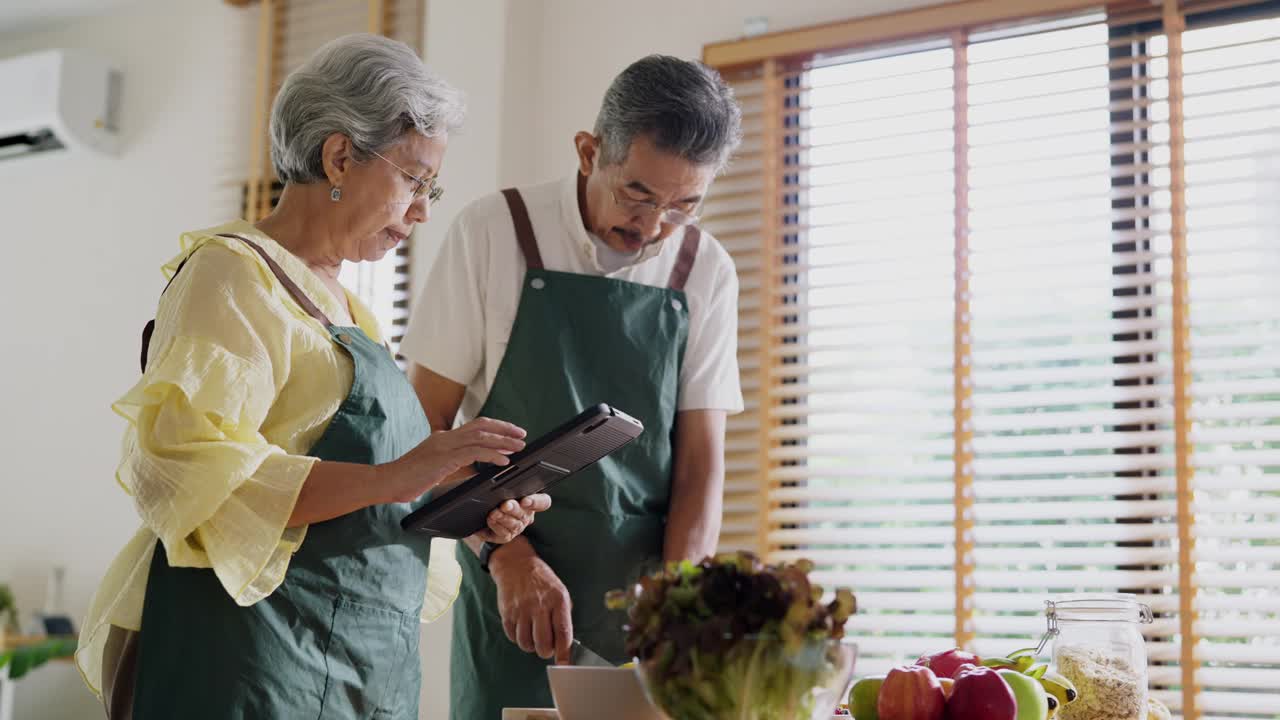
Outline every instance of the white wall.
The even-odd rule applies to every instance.
[[[237,191],[224,182],[245,166],[248,109],[244,82],[252,83],[254,11],[237,10],[214,0],[149,0],[103,17],[66,22],[45,29],[0,36],[0,58],[51,47],[77,47],[99,52],[123,70],[123,154],[114,158],[56,155],[0,163],[0,211],[4,269],[0,290],[6,330],[0,334],[2,407],[0,428],[0,581],[12,582],[21,607],[36,611],[43,605],[47,568],[58,563],[67,567],[66,602],[78,621],[108,563],[137,526],[132,504],[113,480],[123,425],[108,406],[138,378],[139,330],[152,315],[163,282],[158,266],[176,253],[178,232],[219,222],[238,213]],[[19,720],[83,719],[101,716],[72,666],[59,664],[38,670],[19,684],[16,710]]]
[[[466,94],[467,112],[465,126],[451,137],[441,173],[441,182],[446,191],[440,202],[433,206],[430,219],[415,235],[413,253],[415,270],[425,270],[430,264],[446,229],[456,213],[470,200],[492,191],[497,186],[500,161],[499,136],[503,122],[503,84],[508,53],[504,43],[504,32],[507,25],[508,0],[429,0],[427,8],[426,63],[433,70]],[[413,281],[419,289],[426,272],[413,272]]]

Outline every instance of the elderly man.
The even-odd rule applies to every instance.
[[[466,579],[455,611],[451,689],[452,717],[462,720],[497,719],[502,708],[550,706],[545,667],[551,657],[565,663],[573,638],[614,662],[624,660],[622,618],[603,607],[606,590],[623,586],[664,560],[697,559],[715,551],[721,516],[725,416],[743,408],[736,361],[737,281],[732,259],[717,241],[694,224],[708,187],[740,140],[740,111],[730,89],[710,67],[670,57],[650,56],[633,63],[615,79],[605,96],[593,131],[575,134],[577,172],[559,181],[495,193],[466,207],[453,224],[417,305],[401,351],[412,363],[409,373],[433,428],[448,429],[459,419],[486,416],[518,424],[536,437],[594,403],[607,402],[642,420],[646,430],[634,444],[556,486],[554,507],[515,542],[502,546],[470,541],[458,548]]]

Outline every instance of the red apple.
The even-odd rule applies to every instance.
[[[954,680],[957,677],[962,673],[971,669],[975,669],[980,666],[965,662],[958,666],[954,671],[950,677]]]
[[[937,677],[929,668],[921,666],[906,666],[892,669],[887,675],[878,695],[877,712],[880,720],[943,720],[946,702],[941,685]]]
[[[966,652],[958,648],[941,652],[929,654],[922,656],[916,661],[916,665],[928,667],[940,678],[945,677],[950,678],[954,676],[961,665],[966,663],[976,666],[981,664],[980,658],[972,653]]]
[[[946,720],[1017,720],[1017,704],[1013,693],[1009,686],[995,670],[983,666],[963,671],[956,677],[953,692],[946,705]]]

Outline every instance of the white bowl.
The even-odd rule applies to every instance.
[[[598,720],[605,718],[612,720],[666,720],[665,716],[649,703],[634,668],[611,668],[576,666],[549,666],[547,670],[552,694],[561,720]]]

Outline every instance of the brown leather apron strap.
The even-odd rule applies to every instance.
[[[302,309],[326,327],[334,325],[330,320],[293,281],[285,273],[275,260],[268,255],[260,246],[244,237],[236,234],[219,234],[223,237],[239,239],[258,253],[266,263],[278,280]]]
[[[670,275],[668,287],[673,290],[682,291],[693,268],[700,242],[701,232],[697,226],[691,224],[685,231],[678,257]]]
[[[525,259],[528,269],[535,269],[540,270],[544,268],[543,263],[526,206],[518,190],[514,188],[508,188],[501,191],[510,209],[513,220],[517,241]]]
[[[220,237],[238,239],[254,250],[266,263],[271,271],[298,305],[309,315],[326,327],[334,325],[329,318],[325,315],[283,270],[276,261],[267,254],[259,245],[240,235],[219,233]],[[142,333],[141,364],[142,372],[146,370],[150,341],[154,331],[155,322],[154,319],[147,322]],[[189,254],[177,267],[162,293],[167,290],[191,256]]]

